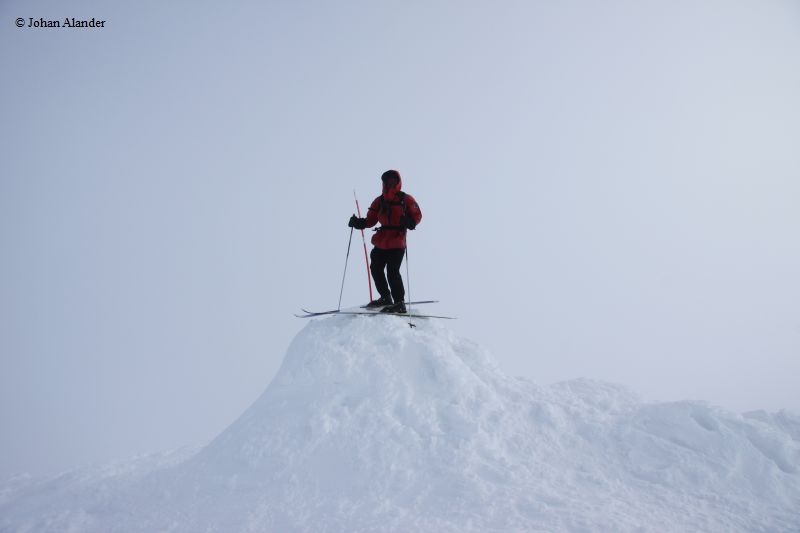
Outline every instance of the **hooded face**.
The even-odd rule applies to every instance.
[[[401,178],[398,172],[393,170],[391,170],[384,173],[381,178],[382,180],[383,186],[382,190],[383,196],[386,200],[393,200],[397,193],[401,190],[402,184]]]

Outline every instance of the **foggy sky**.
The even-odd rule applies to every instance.
[[[326,309],[337,306],[355,190],[363,207],[380,192],[380,173],[395,167],[422,208],[424,220],[409,237],[410,297],[442,301],[430,310],[459,317],[450,327],[490,349],[506,372],[544,384],[583,376],[627,385],[648,400],[705,400],[735,411],[800,409],[800,213],[800,5],[791,1],[549,2],[284,2],[219,4],[142,2],[126,6],[95,2],[13,2],[0,4],[1,138],[0,218],[0,480],[20,471],[39,474],[207,442],[236,419],[269,384],[291,339],[306,322],[291,316],[301,308]],[[360,238],[353,242],[343,304],[364,304],[368,296]],[[102,30],[16,28],[16,18],[104,18]]]

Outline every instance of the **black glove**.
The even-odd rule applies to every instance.
[[[352,228],[362,230],[366,228],[366,218],[359,218],[354,215],[352,215],[347,226]]]
[[[400,226],[407,228],[410,230],[414,230],[416,226],[416,224],[413,218],[412,217],[403,215],[402,217],[401,215],[399,222],[400,222]]]

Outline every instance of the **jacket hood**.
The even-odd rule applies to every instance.
[[[382,180],[382,194],[385,199],[390,201],[394,199],[397,194],[402,188],[402,179],[398,171],[387,171],[384,176],[390,172],[396,176],[397,180],[397,184],[392,188],[388,188],[387,184]]]

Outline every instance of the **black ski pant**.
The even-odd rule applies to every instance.
[[[400,269],[403,259],[405,253],[405,249],[391,249],[385,250],[376,247],[372,249],[370,256],[371,260],[370,270],[378,292],[383,297],[388,297],[390,293],[395,303],[404,301],[405,291],[402,278],[400,273]],[[388,277],[388,285],[387,282],[387,277],[384,273],[384,268]]]

